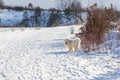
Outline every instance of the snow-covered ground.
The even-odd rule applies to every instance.
[[[14,31],[10,29],[5,30],[1,28],[2,29],[0,33],[0,80],[120,80],[120,48],[116,48],[111,51],[107,51],[93,52],[86,53],[81,50],[76,52],[73,52],[69,53],[67,49],[64,45],[64,39],[69,38],[75,36],[71,34],[70,33],[70,27],[74,27],[76,33],[80,26],[78,26],[74,25],[75,26],[52,27],[54,28],[43,28],[37,29],[31,28],[33,29],[28,28],[23,31],[21,29],[17,29]]]

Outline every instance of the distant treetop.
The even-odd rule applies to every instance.
[[[33,8],[33,4],[31,3],[29,3],[28,6],[29,8]]]

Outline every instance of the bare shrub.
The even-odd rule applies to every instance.
[[[15,30],[15,28],[10,28],[13,33]]]
[[[78,37],[83,38],[82,42],[80,43],[84,43],[81,45],[83,45],[83,49],[87,51],[91,51],[92,49],[92,51],[99,50],[100,48],[100,44],[104,42],[104,37],[105,33],[111,29],[113,29],[113,27],[110,23],[110,22],[114,22],[117,18],[114,10],[112,5],[111,3],[111,8],[106,8],[108,7],[102,8],[97,8],[97,4],[93,4],[90,8],[90,9],[87,10],[88,15],[87,17],[87,21],[85,27],[81,28],[81,33],[78,33],[77,36],[80,36]]]
[[[25,27],[20,27],[21,31],[25,31]]]
[[[34,27],[35,30],[40,30],[40,27]]]

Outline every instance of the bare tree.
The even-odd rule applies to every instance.
[[[0,8],[2,8],[4,4],[3,1],[4,0],[0,0]]]
[[[64,11],[66,13],[64,14],[69,14],[74,13],[75,17],[78,16],[76,15],[82,11],[81,2],[78,0],[57,0],[56,5],[57,8]]]
[[[41,25],[39,23],[39,21],[40,23],[39,18],[41,14],[41,8],[40,7],[36,7],[35,10],[35,15],[34,13],[35,21],[35,25],[37,26]]]
[[[81,6],[81,2],[77,0],[74,0],[71,5],[70,9],[75,13],[75,15],[74,13],[75,17],[77,17],[79,13],[83,10]]]
[[[31,3],[29,3],[28,6],[28,8],[33,8],[33,4]]]
[[[73,0],[57,0],[56,2],[56,6],[58,9],[65,10],[66,9],[72,4]]]

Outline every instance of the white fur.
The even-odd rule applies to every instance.
[[[68,48],[70,52],[74,51],[79,50],[81,41],[79,38],[75,38],[71,39],[65,39],[65,42],[64,43],[67,48],[68,46]]]

